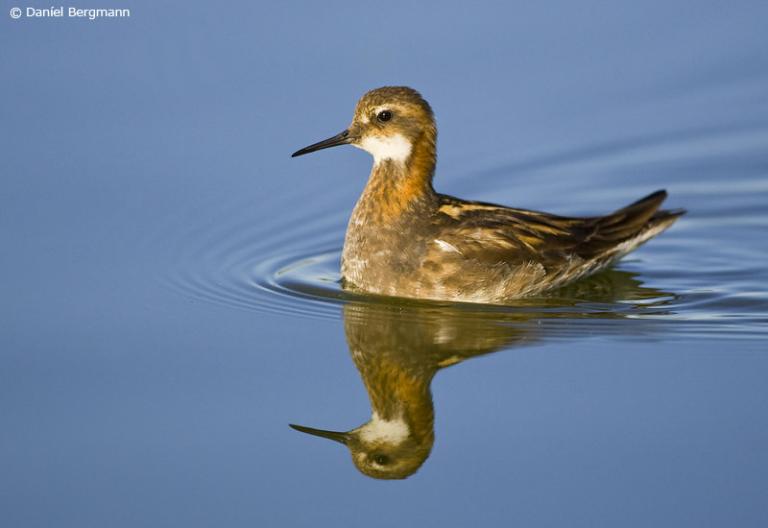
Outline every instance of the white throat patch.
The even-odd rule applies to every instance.
[[[378,163],[384,160],[392,160],[400,163],[404,163],[410,155],[412,149],[412,145],[403,135],[397,134],[392,136],[367,136],[356,146],[370,153],[374,158],[374,163]]]
[[[398,419],[390,421],[381,419],[375,412],[371,421],[364,425],[360,430],[363,441],[368,442],[385,442],[395,444],[400,444],[408,438],[410,432],[407,424],[403,419]]]

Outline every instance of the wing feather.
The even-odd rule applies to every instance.
[[[527,262],[537,262],[543,264],[545,268],[556,267],[577,257],[586,261],[608,257],[629,241],[638,240],[638,244],[644,241],[642,234],[647,230],[656,228],[659,233],[685,211],[658,211],[667,194],[662,190],[651,194],[625,207],[605,216],[589,217],[564,217],[536,211],[509,208],[489,203],[465,201],[443,195],[437,219],[440,239],[454,246],[463,257],[489,263],[500,263],[515,264]]]

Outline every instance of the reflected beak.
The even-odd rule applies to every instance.
[[[345,432],[337,432],[311,428],[293,424],[289,424],[290,427],[298,431],[320,437],[327,438],[346,445],[350,439],[350,434]]]
[[[313,152],[324,149],[350,143],[351,141],[349,130],[344,130],[344,131],[332,137],[301,149],[293,153],[291,157],[296,157]]]

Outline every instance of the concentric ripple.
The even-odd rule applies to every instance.
[[[263,312],[316,317],[337,317],[345,295],[339,284],[338,261],[345,220],[341,215],[315,213],[308,217],[296,217],[277,224],[273,219],[280,218],[269,210],[261,209],[256,215],[251,204],[246,203],[229,208],[226,217],[213,218],[186,233],[174,247],[173,266],[162,276],[163,282],[186,297],[241,309]]]

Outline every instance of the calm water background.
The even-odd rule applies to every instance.
[[[340,525],[707,526],[768,526],[768,270],[768,5],[764,2],[518,2],[453,6],[404,3],[122,2],[113,6],[131,8],[130,20],[12,20],[6,13],[18,3],[3,1],[0,21],[0,145],[0,515],[3,526],[265,526]],[[335,284],[345,222],[370,168],[368,155],[346,147],[291,161],[291,151],[344,129],[362,92],[384,84],[412,84],[433,104],[440,128],[437,189],[451,194],[568,214],[605,213],[661,187],[670,191],[669,205],[690,210],[670,231],[624,260],[603,286],[513,308],[526,339],[439,373],[432,387],[437,417],[435,451],[419,472],[404,482],[378,482],[358,474],[342,447],[291,431],[288,422],[346,430],[368,419],[368,398],[347,349],[341,313],[347,299]]]

